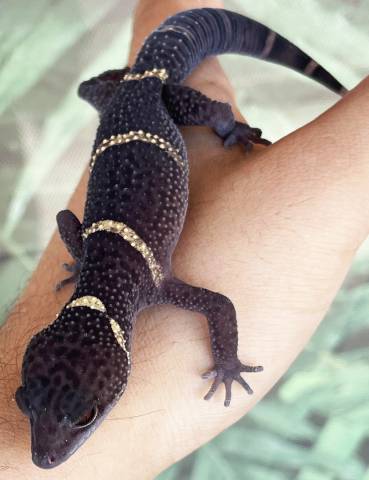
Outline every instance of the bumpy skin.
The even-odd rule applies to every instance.
[[[51,468],[63,462],[83,443],[102,421],[124,392],[130,370],[130,341],[135,318],[140,310],[154,304],[167,303],[203,313],[208,319],[214,367],[204,378],[214,378],[214,383],[205,398],[209,399],[222,381],[226,390],[225,406],[230,404],[232,380],[236,380],[251,394],[251,389],[239,373],[259,371],[263,368],[243,365],[237,357],[237,326],[235,309],[231,301],[223,295],[186,284],[171,276],[171,257],[182,228],[188,203],[188,163],[184,142],[176,125],[209,125],[229,145],[240,141],[248,149],[252,143],[270,143],[261,138],[261,131],[235,121],[229,105],[212,101],[200,93],[177,84],[207,55],[230,51],[260,56],[287,64],[302,71],[308,67],[314,76],[338,92],[342,86],[320,67],[312,68],[311,59],[262,25],[233,13],[220,10],[205,9],[184,12],[169,19],[147,39],[131,72],[141,73],[154,68],[165,68],[169,75],[168,84],[164,87],[158,78],[119,82],[126,71],[109,71],[81,85],[79,93],[99,110],[100,122],[93,150],[105,139],[113,135],[139,130],[159,135],[180,151],[183,166],[155,145],[136,141],[108,148],[98,156],[89,181],[83,226],[70,211],[59,212],[57,219],[60,232],[70,253],[80,268],[76,289],[70,301],[87,295],[99,298],[106,307],[106,313],[83,306],[72,308],[64,307],[55,322],[32,338],[25,353],[22,371],[22,385],[16,392],[17,404],[31,419],[33,461],[40,467]],[[160,284],[155,284],[147,264],[139,252],[117,234],[101,231],[90,235],[82,243],[81,232],[99,220],[111,220],[123,222],[135,231],[150,247],[164,274]],[[123,333],[126,352],[118,343],[109,322],[111,318],[117,321]]]

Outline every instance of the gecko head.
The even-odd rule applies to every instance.
[[[23,360],[22,373],[22,385],[18,389],[15,396],[18,407],[30,418],[32,458],[34,463],[41,468],[52,468],[65,461],[83,444],[103,420],[124,392],[130,367],[129,358],[126,352],[119,344],[111,327],[110,320],[105,313],[82,307],[71,309],[64,309],[55,322],[32,338],[28,346]]]

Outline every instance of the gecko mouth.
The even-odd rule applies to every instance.
[[[32,461],[39,467],[45,469],[49,469],[54,467],[58,465],[58,463],[55,463],[56,457],[53,455],[47,455],[43,457],[37,457],[33,456]]]
[[[59,456],[59,459],[55,453],[48,452],[43,454],[38,453],[37,451],[33,451],[32,455],[32,459],[35,465],[41,468],[45,469],[49,469],[55,467],[61,463],[66,459],[66,457],[60,458]]]

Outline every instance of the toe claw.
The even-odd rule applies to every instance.
[[[206,372],[201,375],[202,379],[208,379],[215,378],[217,376],[217,372],[216,370],[212,370],[207,372]]]

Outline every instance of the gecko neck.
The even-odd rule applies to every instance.
[[[78,283],[74,294],[73,299],[85,296],[95,296],[105,305],[108,315],[113,318],[118,322],[131,323],[140,308],[140,302],[139,293],[142,274],[137,268],[132,260],[136,252],[132,251],[132,247],[127,245],[113,234],[110,234],[103,244],[99,243],[99,246],[110,243],[116,246],[110,254],[101,259],[99,249],[97,249],[93,237],[88,240],[88,246],[85,251]],[[104,250],[108,251],[108,244]]]

